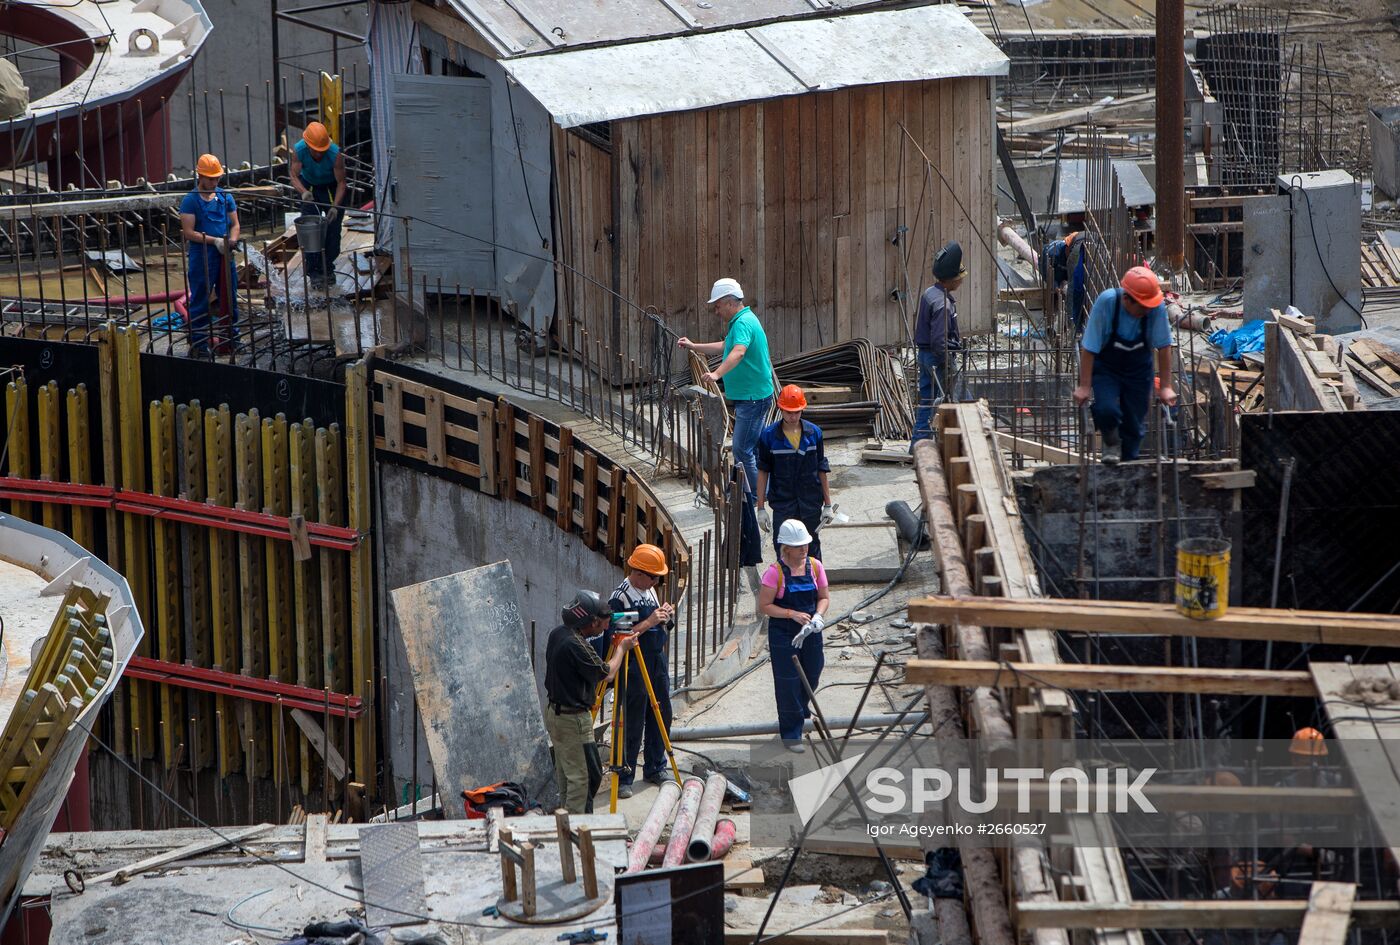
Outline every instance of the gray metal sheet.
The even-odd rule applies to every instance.
[[[427,913],[419,838],[416,824],[411,822],[371,826],[360,830],[360,857],[363,894],[366,911],[366,924],[371,928],[415,924]]]
[[[1055,215],[1060,215],[1087,211],[1087,162],[1083,159],[1065,159],[1060,162],[1058,186],[1054,208]]]
[[[952,4],[897,10],[880,10],[832,18],[782,21],[761,26],[618,46],[586,49],[502,61],[502,66],[546,108],[561,127],[752,101],[806,92],[872,84],[1008,74],[1009,60]]]
[[[698,31],[724,29],[791,17],[810,16],[819,10],[808,0],[612,0],[449,0],[450,5],[506,58],[548,52],[553,49],[652,39]],[[837,0],[820,6],[835,13],[851,9],[889,5],[900,0]]]
[[[412,221],[412,263],[414,278],[445,286],[488,287],[495,286],[495,243],[491,86],[485,79],[397,74],[392,77],[393,123],[392,163],[397,217],[396,246],[408,246],[408,219]]]
[[[532,798],[542,798],[553,791],[553,772],[511,564],[505,561],[393,590],[391,596],[412,671],[414,692],[445,810],[452,819],[465,817],[460,791],[509,779],[523,784]]]
[[[1112,165],[1127,207],[1155,206],[1156,198],[1155,189],[1138,163],[1127,160],[1114,160]]]

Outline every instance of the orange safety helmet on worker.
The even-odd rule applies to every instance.
[[[759,435],[756,452],[758,475],[755,511],[761,531],[772,532],[775,525],[791,519],[800,520],[813,536],[833,517],[828,476],[830,468],[824,452],[824,438],[820,428],[802,417],[802,412],[809,404],[801,386],[790,384],[781,389],[778,400],[781,415],[778,420],[764,428]],[[821,541],[814,536],[809,553],[820,560]],[[779,547],[775,537],[775,554]]]
[[[636,654],[641,656],[628,668],[625,687],[623,771],[618,774],[619,797],[631,797],[637,759],[643,757],[643,778],[657,785],[668,778],[668,758],[661,722],[668,734],[672,719],[666,644],[674,610],[670,604],[661,602],[656,589],[669,570],[663,550],[655,544],[638,544],[627,559],[628,574],[611,595],[609,605],[615,614],[632,611],[638,615],[631,629],[640,634]],[[662,717],[659,723],[652,708],[647,690],[648,679]],[[613,631],[594,644],[606,652]]]
[[[1121,460],[1137,460],[1146,430],[1145,420],[1154,389],[1154,373],[1166,376],[1156,393],[1161,401],[1171,407],[1177,400],[1170,382],[1172,337],[1166,314],[1162,291],[1154,272],[1139,265],[1125,272],[1118,288],[1104,290],[1093,304],[1081,339],[1079,380],[1072,397],[1077,404],[1087,403],[1092,395],[1093,420],[1103,439],[1103,464],[1113,466]]]
[[[1314,727],[1304,727],[1295,732],[1290,742],[1289,753],[1293,755],[1312,757],[1326,757],[1329,753],[1324,736]]]

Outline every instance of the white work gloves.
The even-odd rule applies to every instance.
[[[229,240],[225,237],[220,237],[215,239],[214,245],[223,256],[228,257],[231,247]]]
[[[807,637],[813,634],[820,634],[824,627],[824,617],[819,613],[812,615],[808,622],[802,627],[794,638],[792,644],[794,648],[800,648]]]
[[[773,525],[772,514],[770,509],[764,507],[756,510],[759,527],[765,533],[771,533]]]
[[[300,198],[303,204],[308,204],[312,202],[313,196],[311,192],[308,190],[301,193]]]
[[[835,510],[833,505],[829,504],[823,504],[821,512],[820,525],[824,526],[832,522],[835,517]]]

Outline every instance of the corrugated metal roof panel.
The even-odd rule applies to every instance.
[[[503,57],[529,55],[576,47],[661,38],[700,31],[724,29],[825,12],[837,13],[856,8],[887,5],[895,0],[447,0],[454,9],[494,45]]]
[[[782,23],[617,46],[561,52],[550,56],[504,60],[501,65],[546,108],[561,127],[760,100],[805,92],[882,83],[1007,74],[1010,61],[951,4]]]

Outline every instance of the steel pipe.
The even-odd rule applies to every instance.
[[[663,829],[668,821],[680,795],[680,790],[673,779],[662,783],[650,810],[630,848],[627,873],[640,872],[645,868]]]
[[[663,867],[679,866],[685,861],[692,832],[705,784],[697,778],[688,778],[683,787],[663,862]]]
[[[723,774],[713,773],[705,780],[698,812],[687,849],[687,857],[692,862],[705,862],[711,859],[711,848],[719,815],[719,810],[727,788],[727,780]]]
[[[689,741],[714,740],[757,735],[774,735],[778,733],[778,727],[775,721],[764,723],[737,723],[730,725],[679,727],[672,729],[670,737],[673,743]],[[870,713],[859,716],[858,721],[861,728],[882,728],[901,719],[901,713]],[[850,717],[832,717],[829,722],[835,728],[849,728],[854,720]],[[920,725],[927,717],[927,712],[916,715],[904,715],[907,724]],[[807,718],[803,730],[811,730],[812,720]]]

